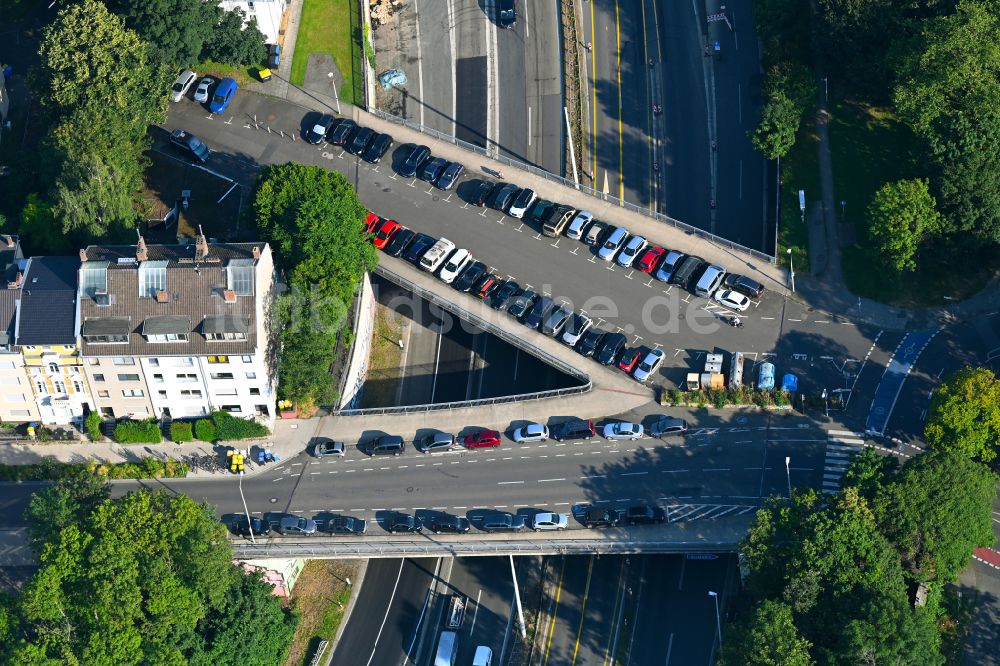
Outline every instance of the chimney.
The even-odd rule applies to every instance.
[[[201,227],[199,224],[199,232],[196,239],[195,260],[200,261],[207,260],[209,249],[207,240],[203,233]]]
[[[255,259],[260,259],[261,254],[260,249],[258,246],[254,246],[252,252],[254,260]]]
[[[81,262],[84,262],[88,260],[87,258],[87,254],[86,249],[80,249],[79,251],[79,255]]]
[[[234,290],[223,290],[223,297],[225,303],[237,303],[237,296]]]
[[[15,243],[13,237],[9,235],[4,235],[4,239],[8,248],[12,248],[15,247]]]
[[[14,280],[10,281],[8,284],[8,289],[15,289],[20,287],[22,283],[23,279],[23,273],[20,271],[18,271]]]
[[[156,291],[156,299],[157,303],[169,303],[171,299],[169,293],[165,291]]]
[[[142,262],[148,260],[148,251],[143,237],[139,234],[138,242],[136,248],[136,257],[137,261]]]

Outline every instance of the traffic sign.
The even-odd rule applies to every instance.
[[[686,555],[686,559],[691,560],[715,560],[719,557],[717,554],[707,553],[693,553]]]

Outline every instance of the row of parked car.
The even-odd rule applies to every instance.
[[[242,536],[267,537],[274,532],[283,536],[309,536],[319,533],[360,536],[368,533],[368,520],[351,516],[331,515],[321,523],[314,519],[295,516],[285,516],[274,522],[261,518],[240,516],[233,523],[233,532]],[[569,525],[570,514],[545,512],[528,515],[497,510],[486,512],[477,517],[475,525],[480,530],[487,533],[514,532],[530,529],[536,532],[565,530]],[[574,515],[584,528],[601,528],[628,525],[648,525],[666,523],[666,513],[660,506],[642,503],[619,509],[589,507],[583,509]],[[391,534],[404,533],[421,533],[426,529],[436,534],[465,534],[471,531],[474,523],[467,518],[438,511],[425,518],[403,512],[391,512],[381,521],[386,532]]]
[[[551,438],[562,442],[596,437],[598,431],[592,420],[572,419],[552,427],[539,423],[527,423],[511,430],[510,437],[515,443],[531,443],[544,442]],[[460,445],[468,449],[499,447],[502,443],[501,432],[489,429],[478,429],[459,438],[451,433],[437,431],[423,435],[413,441],[414,448],[423,453],[434,453],[457,449]],[[402,437],[395,435],[384,435],[358,447],[362,452],[370,456],[398,456],[406,453],[407,443]],[[600,428],[601,435],[608,440],[636,440],[646,435],[646,428],[641,424],[617,420],[605,424]],[[685,420],[662,415],[650,424],[647,434],[657,438],[683,434],[689,429]],[[319,436],[311,443],[310,452],[316,458],[345,457],[347,450],[345,442]]]

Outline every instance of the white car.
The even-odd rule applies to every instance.
[[[193,70],[185,69],[179,75],[171,87],[171,94],[170,98],[172,102],[179,102],[186,94],[198,76]]]
[[[473,260],[472,256],[466,249],[457,249],[449,258],[439,272],[439,278],[447,284],[451,284],[456,278]]]
[[[627,268],[631,266],[633,262],[647,246],[647,242],[642,236],[632,236],[618,255],[617,262],[620,266]]]
[[[582,238],[584,231],[593,219],[592,213],[585,211],[579,211],[571,221],[566,230],[565,234],[568,238],[578,240]]]
[[[600,249],[598,251],[598,257],[604,261],[610,262],[628,237],[628,233],[626,229],[622,227],[616,227],[607,237]]]
[[[547,427],[543,424],[535,423],[530,423],[517,429],[513,432],[512,439],[517,443],[543,442],[548,440],[549,434]]]
[[[653,349],[642,359],[634,371],[633,376],[637,381],[646,381],[656,372],[663,360],[664,354],[661,349]]]
[[[518,192],[513,201],[508,209],[508,214],[512,217],[521,219],[527,211],[536,200],[537,196],[534,191],[528,188],[524,188]]]
[[[539,513],[534,516],[532,520],[532,528],[535,531],[552,530],[564,530],[568,525],[568,514],[554,513]]]
[[[204,77],[199,82],[194,93],[193,98],[195,102],[204,103],[208,101],[210,88],[214,81],[211,77]]]
[[[577,312],[567,324],[561,338],[562,342],[570,346],[575,346],[580,339],[593,325],[593,320],[587,315]]]
[[[609,440],[638,440],[644,435],[644,429],[642,425],[629,422],[620,421],[609,423],[603,427],[603,436]]]
[[[714,295],[714,300],[722,306],[738,311],[743,312],[749,307],[750,301],[749,297],[741,293],[731,290],[719,290]]]

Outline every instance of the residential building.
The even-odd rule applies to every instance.
[[[270,362],[266,315],[271,300],[274,274],[271,252],[267,244],[239,243],[209,243],[201,234],[194,244],[147,245],[141,237],[136,246],[91,246],[80,252],[79,295],[82,343],[86,375],[94,390],[95,407],[106,417],[194,418],[218,410],[271,423],[274,415],[275,377]]]
[[[273,586],[273,595],[284,598],[290,597],[295,584],[305,565],[305,559],[254,559],[239,561],[234,559],[234,564],[240,566],[246,574],[261,572],[263,580]]]
[[[76,278],[79,262],[75,257],[31,257],[27,262],[17,304],[14,328],[14,346],[21,354],[31,385],[40,421],[49,424],[65,424],[79,422],[91,405],[90,394],[82,367],[78,335],[79,328],[76,295]]]
[[[282,17],[288,8],[291,0],[221,0],[220,5],[224,11],[231,11],[237,8],[243,12],[245,25],[252,19],[256,20],[257,28],[264,34],[266,43],[271,44],[279,43],[279,36],[281,32]]]
[[[26,372],[22,355],[13,344],[17,307],[21,292],[26,262],[22,254],[18,239],[13,236],[0,236],[0,269],[3,273],[0,277],[0,422],[8,423],[15,422],[38,421],[39,414],[30,380]]]

